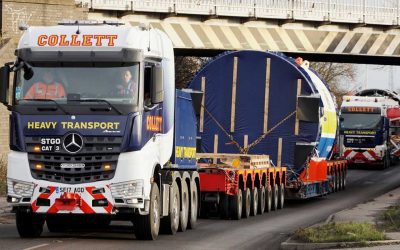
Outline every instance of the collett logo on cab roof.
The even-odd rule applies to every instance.
[[[356,106],[352,107],[344,107],[343,106],[342,111],[348,112],[361,113],[380,113],[380,108],[376,107],[361,107]]]
[[[38,46],[77,46],[75,47],[82,46],[107,46],[111,47],[115,46],[115,41],[118,37],[118,35],[94,35],[96,34],[90,35],[89,34],[83,35],[75,35],[77,34],[69,35],[57,35],[39,35],[37,41]]]

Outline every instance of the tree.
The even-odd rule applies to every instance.
[[[328,85],[331,90],[335,96],[339,107],[342,102],[342,98],[348,91],[348,87],[352,85],[355,80],[357,73],[356,67],[352,64],[337,63],[327,62],[311,62],[310,67],[317,71],[323,79]]]
[[[176,56],[175,59],[175,83],[177,88],[186,88],[188,84],[194,76],[196,73],[203,65],[208,59],[208,58],[199,57],[181,56]]]

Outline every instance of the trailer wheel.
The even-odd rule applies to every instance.
[[[279,196],[278,203],[278,209],[283,209],[284,205],[285,193],[284,185],[282,183],[279,187],[278,185],[278,198]]]
[[[337,191],[340,191],[341,189],[341,184],[342,180],[341,176],[342,178],[341,172],[342,171],[338,170],[337,175]]]
[[[334,182],[333,192],[337,192],[338,190],[338,176],[336,170],[334,173],[334,178],[333,182]]]
[[[258,198],[259,196],[258,205],[258,212],[259,214],[263,214],[264,213],[266,201],[265,188],[261,186],[258,190]]]
[[[252,190],[251,191],[251,203],[250,214],[251,216],[255,216],[257,215],[258,203],[259,197],[258,190],[256,187]]]
[[[198,214],[198,194],[196,182],[192,181],[191,180],[190,197],[190,207],[188,227],[189,229],[193,229],[196,227]]]
[[[346,187],[347,181],[346,182],[347,172],[345,171],[341,172],[343,173],[342,183],[343,191]]]
[[[149,214],[145,215],[135,214],[134,223],[135,233],[137,240],[155,240],[159,234],[160,224],[160,211],[161,213],[160,204],[160,194],[159,189],[156,183],[152,183],[151,191],[150,196],[150,207]]]
[[[163,218],[161,222],[161,228],[163,233],[171,234],[172,235],[176,234],[177,231],[179,227],[180,207],[180,201],[179,188],[176,182],[172,182],[174,183],[170,186],[169,215]]]
[[[182,188],[181,193],[181,203],[180,218],[179,220],[180,222],[178,231],[182,232],[186,231],[189,217],[189,195],[187,183],[183,180],[182,179],[181,188]]]
[[[32,212],[26,212],[18,210],[16,213],[16,220],[17,230],[21,238],[34,238],[39,237],[42,233],[43,232],[44,218],[39,215],[31,213]]]
[[[278,208],[278,186],[276,183],[272,188],[272,210],[276,211]]]
[[[236,195],[230,197],[229,208],[231,214],[231,218],[235,220],[240,220],[242,216],[243,200],[242,190],[240,189],[238,189],[238,191]]]
[[[265,187],[266,198],[265,203],[265,210],[268,214],[271,211],[272,207],[272,193],[271,186],[269,185]]]
[[[245,218],[249,218],[250,214],[251,206],[251,195],[250,190],[251,189],[247,188],[246,189],[244,192],[243,198],[243,202],[242,217]]]

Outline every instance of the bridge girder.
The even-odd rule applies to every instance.
[[[156,15],[150,16],[145,14],[119,13],[118,18],[133,25],[137,25],[141,22],[149,23],[154,28],[160,29],[168,34],[172,41],[177,55],[202,56],[213,56],[221,52],[229,50],[241,50],[245,49],[279,51],[294,56],[301,56],[310,60],[374,64],[400,65],[400,29],[390,29],[386,26],[375,26],[355,27],[351,25],[307,22],[298,22],[282,24],[277,21],[253,20],[243,22],[243,19],[232,18],[226,19],[216,17],[204,19],[199,18],[175,16],[162,18]],[[104,13],[91,13],[88,18],[100,19],[105,17]],[[106,14],[107,18],[113,17]]]

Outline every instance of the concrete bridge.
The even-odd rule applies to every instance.
[[[398,58],[400,54],[400,23],[399,17],[400,9],[400,0],[374,0],[80,0],[75,2],[90,10],[88,14],[89,19],[121,19],[134,25],[143,22],[149,23],[154,27],[165,31],[172,39],[178,55],[195,55],[202,56],[213,55],[225,50],[251,49],[280,51],[288,54],[305,56],[309,59],[348,62],[387,64],[400,64]]]

